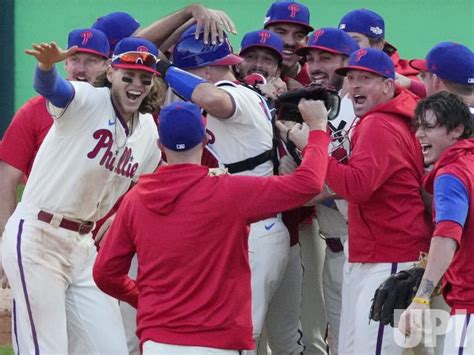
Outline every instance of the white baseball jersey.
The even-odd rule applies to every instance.
[[[330,153],[339,148],[343,148],[348,156],[349,156],[351,152],[350,141],[357,119],[355,115],[352,102],[346,94],[345,96],[341,98],[341,103],[339,115],[334,120],[329,122],[332,137],[329,149]],[[348,205],[346,200],[339,199],[334,201],[347,222],[348,216]]]
[[[221,81],[215,84],[230,94],[234,101],[235,105],[235,111],[232,117],[225,119],[217,118],[211,115],[207,115],[207,131],[210,137],[208,145],[209,149],[217,159],[220,165],[238,162],[256,156],[272,149],[273,143],[273,130],[271,120],[271,115],[264,99],[258,94],[252,90],[244,86],[228,81]],[[237,174],[243,175],[264,176],[269,176],[273,175],[273,162],[269,160],[249,171],[245,171]]]
[[[127,125],[114,109],[109,88],[95,88],[88,83],[72,82],[75,92],[74,98],[65,109],[54,107],[50,102],[49,109],[54,119],[54,124],[47,135],[38,152],[24,192],[22,201],[26,204],[75,219],[87,221],[96,221],[105,215],[113,206],[119,197],[127,191],[132,181],[137,181],[140,174],[153,172],[162,157],[157,145],[158,133],[151,114],[139,114],[135,117],[129,134]]]

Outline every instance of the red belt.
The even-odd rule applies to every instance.
[[[87,234],[91,232],[94,226],[94,222],[79,222],[67,219],[63,217],[59,224],[59,227],[76,232],[80,234]],[[54,215],[48,212],[41,210],[37,216],[38,220],[50,224],[53,219]]]

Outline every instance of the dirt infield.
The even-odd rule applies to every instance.
[[[5,290],[0,288],[0,345],[4,345],[11,344],[11,293],[9,289]]]

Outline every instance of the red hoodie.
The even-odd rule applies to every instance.
[[[248,224],[267,218],[281,211],[302,205],[322,190],[327,164],[328,135],[321,131],[310,132],[310,137],[301,166],[292,175],[265,177],[235,176],[230,175],[210,176],[207,167],[190,164],[171,165],[159,168],[156,173],[142,177],[136,187],[127,194],[98,255],[94,268],[94,278],[98,286],[105,292],[138,308],[137,321],[137,333],[141,343],[148,340],[176,345],[208,347],[226,349],[254,349],[252,330],[251,308],[250,268],[248,261]],[[127,276],[131,260],[135,252],[138,257],[138,276],[136,282]]]
[[[421,148],[411,128],[411,123],[417,101],[416,96],[404,89],[397,88],[396,96],[388,102],[377,106],[361,118],[354,129],[352,140],[352,154],[347,164],[338,163],[334,158],[330,158],[327,177],[327,183],[336,193],[349,202],[348,212],[349,224],[349,261],[374,263],[383,262],[406,262],[418,259],[420,251],[428,252],[432,227],[421,196],[421,183],[424,169]]]
[[[426,177],[424,181],[424,186],[428,193],[435,193],[434,188],[434,183],[437,177],[447,174],[452,175],[459,179],[464,186],[469,196],[469,211],[463,228],[455,222],[447,221],[441,221],[437,223],[433,235],[437,236],[453,238],[458,244],[458,248],[454,255],[453,259],[443,279],[443,293],[447,302],[452,308],[452,312],[458,309],[465,310],[469,313],[474,314],[474,263],[472,259],[474,252],[474,138],[461,140],[447,149],[442,155],[432,170]],[[436,222],[436,211],[433,209],[433,217]],[[457,225],[453,229],[453,224]]]

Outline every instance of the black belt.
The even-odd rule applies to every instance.
[[[93,222],[79,222],[67,219],[66,218],[62,218],[59,224],[59,227],[76,232],[80,234],[87,234],[93,230],[94,224]],[[38,220],[50,224],[53,219],[54,215],[48,212],[41,210],[37,216]]]
[[[264,163],[273,159],[275,153],[273,149],[264,152],[254,157],[249,158],[241,161],[229,164],[223,164],[228,170],[228,172],[232,174],[237,173],[244,171],[252,170],[256,167]]]

